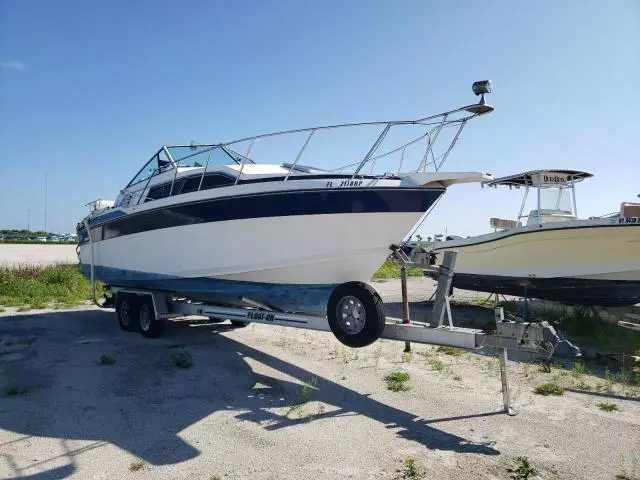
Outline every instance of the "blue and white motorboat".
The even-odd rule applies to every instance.
[[[95,278],[112,287],[141,288],[164,291],[198,301],[235,306],[260,303],[274,310],[323,314],[332,291],[345,282],[368,282],[388,255],[390,246],[399,242],[453,184],[490,180],[492,176],[481,172],[447,172],[440,170],[468,121],[494,110],[483,99],[490,89],[490,82],[475,82],[474,92],[482,96],[480,102],[421,119],[324,126],[260,135],[222,143],[163,146],[138,171],[114,201],[98,200],[90,204],[90,213],[77,226],[80,262],[87,278],[93,265]],[[305,166],[300,162],[321,134],[377,129],[375,140],[365,156],[345,167],[330,169]],[[285,138],[300,137],[302,146],[291,155],[292,162],[258,163],[257,143]],[[447,137],[450,131],[450,140],[438,156],[434,150],[437,141]],[[321,148],[317,158],[330,155]],[[333,143],[348,152],[347,144]],[[412,152],[416,162],[409,168]]]

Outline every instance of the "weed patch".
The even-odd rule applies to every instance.
[[[8,387],[6,391],[6,395],[9,396],[20,396],[25,394],[29,391],[25,388],[17,387]]]
[[[516,476],[515,479],[528,479],[537,475],[538,475],[538,471],[531,464],[530,460],[526,457],[521,456],[517,458],[517,465],[513,472]]]
[[[580,381],[574,385],[576,389],[587,391],[588,391],[592,390],[592,386],[583,381]]]
[[[631,353],[640,349],[640,332],[631,331],[619,328],[614,324],[604,321],[588,307],[575,306],[562,309],[557,308],[540,310],[532,313],[534,317],[549,321],[555,328],[560,330],[580,344],[593,346],[610,351],[624,353]]]
[[[139,471],[140,470],[145,466],[145,462],[142,460],[139,460],[132,462],[129,467],[129,470],[133,472]]]
[[[298,393],[298,397],[287,413],[286,416],[297,410],[312,399],[313,395],[316,390],[317,382],[317,377],[313,377],[307,382],[303,383]]]
[[[437,358],[432,358],[427,360],[427,362],[431,368],[435,371],[440,372],[444,371],[446,366],[444,362],[441,360]]]
[[[422,479],[426,477],[426,473],[422,467],[418,463],[414,458],[408,457],[404,459],[404,469],[403,473],[402,478],[407,479]]]
[[[578,378],[582,376],[585,372],[585,368],[584,364],[579,362],[575,362],[573,368],[571,372],[571,375],[576,378]]]
[[[548,382],[540,384],[535,387],[534,392],[537,394],[546,396],[551,395],[564,395],[564,388],[560,385],[554,382]]]
[[[102,354],[100,358],[100,365],[112,365],[116,363],[116,360],[113,358],[105,354]]]
[[[400,265],[395,262],[386,260],[373,275],[372,280],[379,280],[396,278],[400,278]],[[414,277],[420,277],[424,276],[423,272],[421,269],[413,267],[406,267],[407,276]]]
[[[609,412],[619,410],[619,409],[618,405],[614,403],[602,402],[597,404],[597,405],[601,410]]]
[[[402,391],[406,391],[410,389],[410,387],[408,383],[410,379],[410,374],[405,371],[396,371],[388,373],[384,378],[387,384],[387,388],[392,391],[397,392]]]
[[[439,352],[452,356],[459,356],[463,355],[464,351],[461,349],[456,347],[446,346],[440,346],[437,348],[437,352]]]
[[[171,355],[171,359],[174,365],[175,366],[182,369],[187,369],[193,367],[194,363],[192,357],[189,352],[183,351],[185,352],[178,352]]]
[[[50,304],[78,305],[88,299],[91,293],[90,283],[83,275],[79,265],[64,264],[45,266],[22,266],[6,268],[0,268],[0,305],[7,307],[22,307],[18,311],[26,311],[31,308],[44,308]],[[97,289],[97,293],[104,292],[104,288],[100,285]]]

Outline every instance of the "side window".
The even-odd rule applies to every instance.
[[[186,178],[181,190],[178,191],[181,193],[188,193],[198,191],[199,187],[202,190],[221,187],[231,185],[235,182],[233,179],[227,176],[219,174],[206,174],[203,180],[201,175],[193,176]],[[177,194],[178,189],[174,187],[173,195]],[[202,186],[200,187],[200,183],[202,180]]]
[[[202,185],[201,189],[208,189],[222,187],[234,184],[234,180],[224,175],[216,174],[209,174],[205,176]]]
[[[171,190],[171,183],[167,183],[155,186],[150,188],[150,190],[146,197],[145,202],[149,201],[156,200],[163,198],[168,197]]]
[[[180,189],[179,193],[188,193],[197,191],[199,187],[201,179],[200,175],[196,176],[193,176],[186,178],[181,190]]]

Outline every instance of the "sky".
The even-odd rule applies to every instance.
[[[164,144],[215,143],[271,131],[338,123],[420,118],[477,101],[470,88],[473,81],[491,79],[494,89],[487,98],[496,111],[469,123],[443,170],[488,172],[497,177],[540,168],[574,168],[595,174],[576,188],[579,217],[617,212],[622,201],[640,200],[640,3],[636,0],[542,0],[535,2],[491,1],[382,0],[152,1],[0,0],[0,228],[26,228],[29,214],[32,229],[44,228],[44,185],[47,178],[47,230],[69,233],[87,212],[85,204],[98,198],[113,199],[158,148]],[[482,189],[478,184],[452,186],[419,229],[424,236],[439,232],[465,236],[489,232],[489,217],[516,218],[520,206],[521,191]],[[341,164],[359,161],[362,153],[355,153]]]

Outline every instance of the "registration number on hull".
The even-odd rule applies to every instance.
[[[361,180],[345,180],[340,182],[336,181],[328,181],[326,185],[326,187],[357,187],[362,185],[363,181]]]
[[[640,224],[640,217],[622,217],[618,219],[618,223],[621,224]]]

